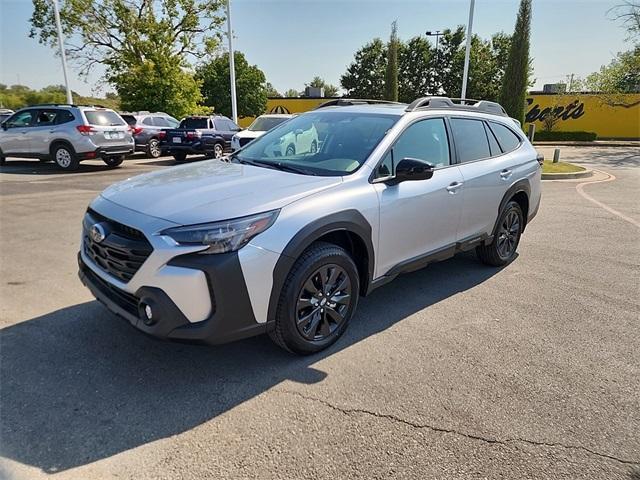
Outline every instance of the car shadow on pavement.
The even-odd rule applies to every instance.
[[[361,301],[359,311],[344,336],[331,348],[314,356],[300,357],[288,354],[271,343],[266,335],[217,347],[162,342],[145,336],[117,318],[96,301],[68,307],[0,330],[1,363],[0,420],[1,455],[48,472],[60,471],[87,464],[165,437],[182,433],[225,412],[286,380],[310,384],[322,381],[327,374],[312,367],[316,362],[388,328],[417,312],[457,293],[471,289],[497,273],[499,269],[483,266],[470,254],[465,254],[399,278]]]
[[[74,171],[66,172],[60,168],[53,162],[41,162],[37,160],[7,160],[6,164],[0,167],[0,173],[6,174],[23,175],[54,175],[98,172],[114,170],[113,168],[109,168],[105,163],[100,160],[96,160],[84,161],[80,163],[78,169]],[[126,166],[127,159],[122,165]]]

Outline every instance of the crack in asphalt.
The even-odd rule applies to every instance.
[[[298,392],[280,389],[275,390],[288,395],[294,395],[309,401],[319,403],[329,408],[347,415],[354,414],[360,414],[372,416],[378,418],[385,419],[419,429],[426,429],[440,433],[447,433],[457,435],[466,438],[483,442],[489,444],[496,444],[506,446],[511,443],[518,442],[525,443],[534,446],[542,446],[552,448],[562,448],[570,450],[579,450],[598,457],[618,462],[622,464],[636,466],[640,465],[640,461],[636,461],[624,459],[595,451],[580,445],[569,445],[561,443],[536,441],[522,438],[514,438],[500,439],[487,437],[463,432],[458,430],[413,422],[399,417],[395,415],[381,413],[359,408],[346,408],[337,406],[324,400],[302,394]]]

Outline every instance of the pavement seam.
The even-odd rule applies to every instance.
[[[615,461],[622,464],[636,466],[640,465],[640,461],[636,461],[623,459],[610,455],[601,453],[579,445],[566,445],[561,443],[551,442],[544,442],[519,438],[510,438],[502,440],[463,432],[455,429],[445,428],[427,424],[421,424],[404,419],[392,414],[386,414],[359,408],[346,408],[337,406],[324,400],[302,394],[295,391],[280,389],[275,389],[275,391],[288,395],[296,396],[309,401],[319,403],[329,408],[347,415],[354,414],[360,414],[367,415],[400,423],[418,429],[427,429],[439,433],[447,433],[463,437],[468,439],[481,441],[488,444],[496,444],[506,446],[511,443],[519,442],[528,444],[534,446],[542,446],[552,448],[562,448],[570,450],[579,450],[592,455],[605,459]]]

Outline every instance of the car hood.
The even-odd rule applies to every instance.
[[[265,133],[267,132],[263,131],[257,131],[243,130],[238,132],[234,135],[238,138],[257,138],[261,136]]]
[[[133,177],[113,185],[101,193],[102,197],[116,204],[141,213],[182,225],[195,224],[234,218],[280,208],[299,199],[342,183],[341,177],[325,177],[302,175],[265,168],[211,160],[166,169]]]

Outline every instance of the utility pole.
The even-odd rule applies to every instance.
[[[54,13],[56,24],[58,36],[61,59],[66,90],[66,100],[68,104],[73,104],[73,101],[71,91],[69,84],[67,71],[66,56],[64,46],[64,42],[63,33],[61,25],[58,2],[57,0],[51,0],[53,4],[54,9]]]
[[[572,93],[572,89],[573,83],[574,75],[575,74],[571,73],[568,88],[568,92],[566,93]]]
[[[227,0],[226,5],[227,21],[228,33],[229,55],[230,76],[231,92],[232,113],[233,121],[237,124],[238,120],[236,91],[235,68],[233,42],[232,26],[230,8],[231,0]]]
[[[466,43],[465,56],[461,97],[464,100],[466,97],[466,92],[468,77],[469,65],[470,53],[472,34],[472,29],[474,9],[475,0],[470,0],[470,4],[468,26],[466,34]]]

